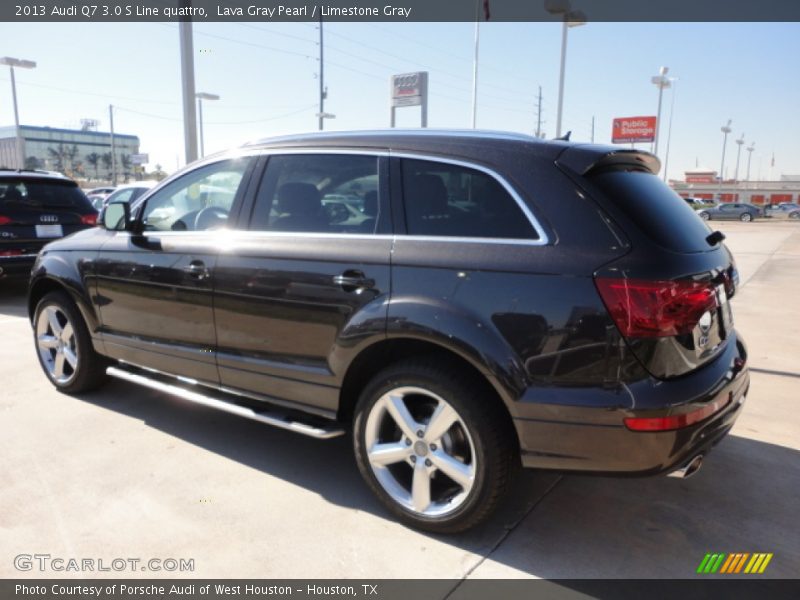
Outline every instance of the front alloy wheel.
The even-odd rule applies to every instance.
[[[701,211],[700,216],[704,221],[706,221],[710,220],[710,215],[706,212],[702,212]]]
[[[433,355],[426,360],[407,360],[384,369],[364,388],[355,411],[353,434],[354,448],[359,469],[367,484],[389,510],[401,520],[417,528],[440,533],[452,533],[468,529],[484,519],[492,512],[507,488],[517,463],[516,435],[505,408],[487,382],[447,358]]]
[[[743,222],[749,222],[752,220],[752,216],[750,213],[746,212],[741,214],[740,219]]]
[[[36,324],[36,342],[42,366],[53,381],[59,385],[67,385],[76,375],[79,362],[79,352],[77,346],[74,328],[68,317],[60,307],[51,305],[45,307]]]
[[[81,314],[74,302],[64,292],[56,291],[45,295],[37,305],[34,315],[34,340],[40,365],[51,381],[59,390],[69,393],[85,392],[96,388],[106,380],[105,369],[108,363],[106,359],[96,353],[92,345],[91,338]]]

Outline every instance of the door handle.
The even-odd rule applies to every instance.
[[[209,272],[204,262],[197,260],[191,262],[188,266],[184,268],[184,271],[188,273],[189,276],[195,279],[201,280],[205,279],[209,277]]]
[[[375,286],[375,280],[366,277],[363,272],[356,270],[348,270],[341,274],[334,276],[333,279],[334,284],[341,286],[347,292],[355,291],[359,293],[365,289],[369,289]]]

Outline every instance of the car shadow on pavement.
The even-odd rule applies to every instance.
[[[364,512],[392,521],[394,517],[383,508],[364,483],[356,466],[349,434],[329,440],[318,440],[204,407],[148,389],[112,379],[107,385],[98,391],[76,396],[85,402],[140,420],[146,425],[191,444],[311,491],[336,505]],[[471,552],[486,554],[511,530],[558,479],[557,475],[521,471],[507,500],[488,521],[466,533],[455,536],[430,536],[435,539],[454,544]]]
[[[701,470],[691,478],[684,480],[663,477],[628,479],[576,476],[565,477],[528,518],[490,558],[498,564],[544,578],[693,578],[706,553],[775,553],[763,577],[795,578],[800,568],[800,539],[797,535],[797,499],[800,494],[800,452],[786,447],[756,441],[731,435],[722,441],[707,457]],[[490,576],[489,571],[475,576]]]
[[[7,317],[20,317],[27,318],[27,304],[26,300],[27,290],[27,280],[0,280],[0,318]]]
[[[795,576],[800,562],[800,539],[790,533],[796,520],[793,500],[800,494],[800,452],[783,447],[729,435],[708,457],[699,473],[687,480],[663,477],[617,478],[560,475],[526,470],[520,474],[509,497],[493,517],[479,527],[460,535],[430,537],[487,558],[482,564],[474,564],[476,577],[507,577],[525,574],[545,578],[628,578],[636,577],[691,578],[706,552],[773,552],[775,556],[766,576]],[[348,435],[323,442],[202,407],[114,380],[101,391],[81,396],[84,401],[131,417],[172,436],[314,492],[333,504],[393,520],[364,485],[356,468]]]

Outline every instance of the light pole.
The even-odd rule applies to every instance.
[[[565,71],[568,28],[586,25],[586,15],[581,11],[572,11],[569,0],[545,0],[545,9],[552,14],[557,15],[562,15],[562,37],[560,67],[559,88],[557,113],[556,128],[556,138],[561,136]]]
[[[753,150],[754,152],[754,142],[751,142],[751,145],[746,149],[748,153],[748,158],[747,173],[746,180],[750,182],[750,170],[752,155]]]
[[[738,181],[738,174],[740,161],[740,157],[742,146],[744,143],[744,132],[740,138],[735,140],[735,142],[738,146],[737,153],[737,158],[734,179],[734,181]]]
[[[23,169],[25,164],[22,137],[20,129],[16,91],[14,67],[32,69],[36,67],[36,62],[28,60],[19,59],[10,57],[2,57],[0,60],[0,65],[5,65],[9,66],[12,91],[13,106],[15,122],[16,148],[18,168]]]
[[[212,101],[221,99],[219,95],[202,92],[197,92],[195,95],[197,99],[198,111],[199,141],[199,155],[201,159],[204,155],[204,144],[203,123],[202,100],[208,100]]]
[[[720,171],[718,179],[719,179],[718,192],[718,198],[721,202],[721,195],[725,160],[725,156],[727,140],[727,135],[732,131],[730,126],[733,120],[729,119],[726,125],[722,126],[721,130],[724,135],[723,140],[722,154]]]
[[[651,77],[651,82],[659,88],[658,103],[656,126],[654,140],[654,148],[653,153],[657,155],[658,151],[658,145],[661,120],[661,112],[663,89],[671,87],[670,78],[666,77],[666,73],[670,70],[665,66],[661,66],[659,75]]]
[[[670,112],[670,116],[668,130],[668,134],[665,154],[664,169],[664,173],[663,178],[666,183],[667,179],[667,172],[670,148],[671,140],[671,135],[673,119],[675,98],[677,87],[674,85],[672,90],[672,94]],[[677,82],[679,78],[673,77],[668,80],[674,84]]]

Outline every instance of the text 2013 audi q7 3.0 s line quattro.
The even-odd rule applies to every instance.
[[[93,389],[111,376],[320,439],[351,432],[356,460],[366,483],[392,513],[408,524],[431,531],[455,532],[477,524],[495,508],[517,466],[610,475],[691,474],[739,416],[749,385],[745,346],[735,330],[729,302],[738,285],[738,272],[720,233],[711,231],[686,203],[660,181],[656,157],[630,149],[539,140],[516,134],[449,131],[393,131],[313,134],[267,140],[194,163],[129,204],[109,203],[98,227],[49,244],[39,255],[32,275],[28,302],[39,362],[54,385],[68,394]],[[343,198],[364,218],[344,218],[324,207]]]

